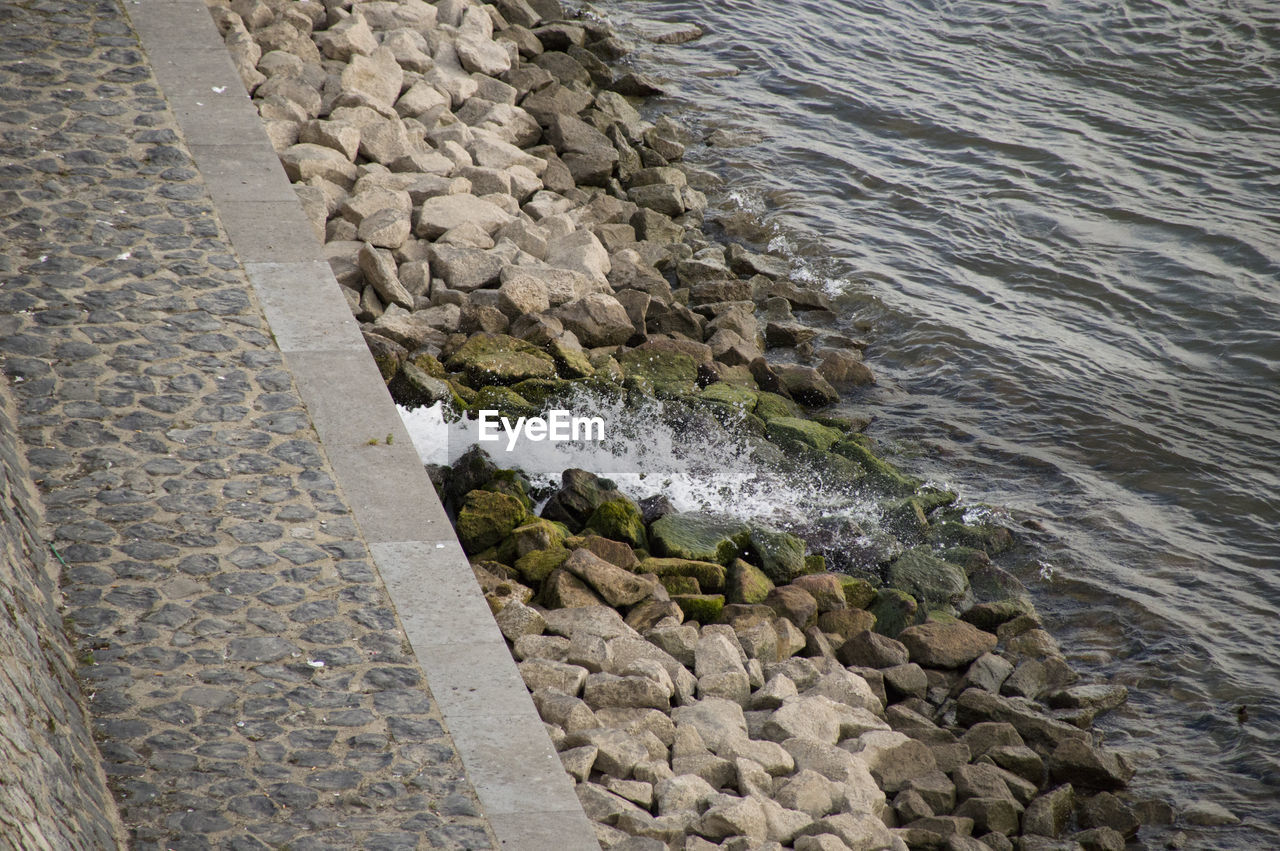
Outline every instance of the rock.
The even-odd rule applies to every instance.
[[[863,632],[854,635],[845,642],[837,652],[837,656],[841,663],[845,665],[873,668],[887,668],[905,664],[909,661],[909,650],[900,642],[874,632]]]
[[[601,285],[607,284],[611,265],[608,253],[590,230],[578,229],[548,240],[546,263],[550,266],[580,272]]]
[[[847,605],[845,598],[844,587],[838,575],[830,573],[817,573],[798,576],[792,580],[792,585],[802,588],[813,596],[818,605],[818,611],[823,613],[846,609]]]
[[[668,710],[674,688],[668,678],[667,687],[651,678],[643,676],[618,676],[602,672],[589,674],[584,684],[583,699],[593,709],[604,707],[629,707]]]
[[[961,688],[974,686],[996,694],[1000,693],[1001,687],[1013,671],[1013,665],[1001,657],[991,653],[986,653],[976,659],[970,666],[961,682]]]
[[[573,332],[585,346],[592,347],[624,344],[636,332],[624,307],[612,296],[599,293],[593,293],[584,297],[561,305],[552,314],[563,323],[565,328]]]
[[[640,562],[636,570],[641,573],[652,573],[662,578],[677,576],[689,577],[696,580],[701,591],[717,592],[723,589],[727,570],[721,565],[715,563],[679,558],[648,558]]]
[[[865,679],[853,672],[841,668],[837,668],[819,678],[817,683],[804,691],[806,696],[820,695],[855,709],[863,709],[875,714],[882,712],[882,705]]]
[[[593,607],[601,605],[603,601],[591,588],[576,577],[560,568],[556,568],[544,579],[541,594],[542,601],[550,608],[564,608]]]
[[[695,729],[707,747],[713,750],[719,750],[728,736],[738,734],[747,735],[747,727],[742,707],[736,703],[720,698],[709,698],[692,705],[680,706],[673,709],[670,715],[678,728],[687,725]]]
[[[533,693],[532,698],[541,718],[545,721],[556,725],[572,736],[579,732],[599,728],[599,723],[590,708],[582,700],[554,689],[542,689]],[[583,741],[567,745],[573,747],[590,742]]]
[[[580,747],[567,749],[559,753],[561,763],[567,773],[579,783],[586,783],[598,753],[598,748],[589,745]]]
[[[939,770],[921,774],[908,780],[903,788],[917,793],[935,814],[951,812],[955,808],[956,800],[956,789],[954,784],[946,774]]]
[[[827,816],[806,830],[816,834],[829,833],[838,836],[850,849],[877,849],[898,847],[891,832],[877,816],[865,812],[861,813],[846,812]]]
[[[918,605],[914,598],[902,591],[890,588],[882,588],[877,591],[876,598],[868,608],[876,618],[875,632],[890,638],[898,638],[903,630],[917,621]]]
[[[385,303],[390,304],[394,303],[408,310],[412,310],[414,306],[413,296],[401,284],[397,275],[395,262],[390,252],[384,249],[380,249],[366,243],[361,248],[358,255],[359,266],[366,280],[374,289]]]
[[[467,494],[456,524],[458,535],[468,553],[480,552],[504,539],[514,528],[524,522],[526,510],[523,504],[513,497],[493,491],[477,490]]]
[[[874,374],[862,360],[861,356],[856,350],[834,349],[826,349],[821,352],[820,359],[816,369],[833,387],[848,386],[863,386],[877,383]]]
[[[623,814],[645,813],[637,805],[609,791],[601,785],[588,782],[579,784],[575,788],[584,813],[592,820],[604,824],[616,823]]]
[[[625,497],[617,490],[612,481],[600,478],[584,470],[571,468],[563,471],[561,487],[550,499],[542,511],[543,517],[565,523],[573,531],[581,530],[600,505],[607,501]],[[649,569],[640,572],[656,572]]]
[[[309,181],[315,178],[319,178],[348,190],[353,184],[357,174],[356,166],[342,153],[330,147],[311,143],[300,143],[288,147],[280,156],[281,163],[290,181],[296,183]]]
[[[584,526],[583,531],[593,533],[605,538],[624,543],[630,547],[647,548],[647,540],[643,519],[637,506],[630,500],[622,497],[606,500],[596,507]]]
[[[490,235],[513,219],[512,215],[492,202],[466,194],[432,196],[423,201],[419,211],[414,233],[420,237],[435,239],[452,229],[465,223],[475,224]]]
[[[1140,822],[1134,811],[1112,793],[1103,792],[1077,803],[1079,825],[1084,828],[1109,828],[1115,830],[1125,838],[1132,838],[1136,836],[1140,827]]]
[[[917,547],[905,552],[889,566],[887,574],[888,584],[913,596],[916,600],[943,606],[960,606],[968,592],[968,580],[963,568],[936,557],[930,547]]]
[[[839,401],[839,394],[815,368],[794,364],[775,364],[773,368],[790,396],[800,403],[810,407],[821,407]]]
[[[545,659],[530,659],[520,662],[517,666],[528,689],[532,692],[544,689],[552,689],[575,697],[580,693],[588,675],[587,669],[579,666]]]
[[[592,728],[570,733],[566,736],[565,743],[567,747],[596,746],[598,750],[594,769],[619,779],[626,779],[630,774],[635,764],[648,759],[648,752],[625,731],[614,728]]]
[[[784,742],[793,738],[809,739],[834,745],[839,739],[840,729],[840,717],[835,710],[830,699],[816,696],[806,696],[785,699],[782,705],[772,713],[763,725],[762,734],[771,741]]]
[[[656,783],[654,788],[658,814],[663,815],[675,812],[688,810],[701,813],[706,810],[719,794],[707,781],[695,775],[687,774],[677,776]]]
[[[1223,806],[1215,802],[1204,800],[1196,800],[1184,807],[1181,814],[1183,819],[1187,824],[1199,826],[1225,826],[1239,824],[1241,820]]]
[[[795,585],[777,586],[767,594],[764,603],[778,613],[779,616],[787,619],[801,629],[809,627],[816,621],[817,611],[817,602],[810,593]]]
[[[1007,836],[1018,832],[1020,815],[1022,808],[1012,798],[970,798],[959,806],[955,811],[956,816],[972,819],[975,831],[979,833],[994,833]]]
[[[1120,832],[1108,827],[1099,827],[1073,834],[1072,838],[1079,846],[1087,851],[1124,851],[1126,844],[1125,836]],[[1174,847],[1171,843],[1168,847]]]
[[[357,54],[352,57],[341,73],[341,84],[344,92],[357,92],[367,97],[375,104],[391,109],[400,94],[404,74],[393,53],[387,47],[379,47],[367,56]]]
[[[549,355],[528,343],[506,335],[481,333],[473,336],[449,358],[446,364],[451,371],[464,373],[469,383],[477,387],[489,384],[510,385],[532,378],[554,378],[556,374],[554,362]]]
[[[1056,783],[1070,783],[1074,786],[1105,790],[1119,789],[1126,785],[1133,775],[1133,769],[1116,753],[1092,746],[1080,738],[1072,738],[1061,741],[1050,756],[1048,764],[1050,775]]]
[[[990,749],[987,754],[996,765],[1029,782],[1038,786],[1044,781],[1044,763],[1040,756],[1033,750],[1025,746],[1002,746]]]
[[[503,282],[499,288],[499,309],[508,316],[514,318],[524,314],[546,312],[551,306],[548,289],[544,282],[530,276],[517,276]]]
[[[746,545],[751,531],[739,521],[698,513],[668,513],[653,523],[650,529],[650,539],[656,553],[660,555],[705,562],[713,562],[723,565],[729,564]]]
[[[757,567],[737,558],[732,561],[727,572],[725,587],[725,594],[727,602],[750,604],[762,603],[774,585],[767,575]]]
[[[1054,749],[1065,740],[1074,740],[1082,742],[1088,738],[1087,733],[1072,725],[1049,718],[1036,709],[1036,705],[1019,698],[1006,698],[997,696],[976,688],[969,688],[962,693],[957,701],[957,721],[963,725],[973,725],[981,721],[1004,721],[1012,725],[1020,736],[1031,743]]]
[[[641,379],[652,386],[653,390],[659,393],[672,395],[693,393],[698,376],[698,365],[690,355],[673,347],[669,341],[653,341],[638,346],[621,355],[619,362],[629,379]]]
[[[577,549],[570,554],[563,567],[584,581],[600,594],[609,605],[616,607],[633,605],[648,596],[652,590],[652,585],[634,574],[605,561],[586,549]]]
[[[457,31],[455,49],[459,60],[463,68],[468,71],[493,77],[499,76],[511,68],[511,58],[506,49],[492,40],[493,30],[493,21],[481,7],[469,7],[464,15],[462,24]]]
[[[927,746],[900,733],[891,731],[872,731],[863,734],[853,740],[841,743],[841,746],[862,757],[872,775],[882,790],[891,793],[899,791],[913,778],[934,771],[936,767],[935,760]]]
[[[505,605],[495,616],[495,620],[506,639],[513,643],[523,635],[539,635],[545,630],[545,621],[539,612],[517,600],[513,600]]]
[[[925,698],[928,687],[928,678],[924,670],[914,663],[910,663],[905,665],[893,666],[883,670],[884,683],[891,699],[896,700],[908,697]]]
[[[1053,709],[1090,709],[1100,712],[1111,710],[1121,705],[1127,700],[1128,692],[1123,685],[1115,685],[1098,684],[1077,686],[1052,691],[1044,695],[1044,701]]]
[[[912,660],[926,667],[947,668],[957,668],[967,665],[978,657],[995,648],[997,641],[996,636],[984,632],[963,621],[945,622],[933,621],[906,629],[897,637],[907,648]]]
[[[722,803],[711,806],[703,815],[698,827],[698,833],[713,839],[721,839],[731,836],[744,836],[757,840],[764,839],[767,832],[767,825],[764,811],[759,801],[751,798],[732,798]]]

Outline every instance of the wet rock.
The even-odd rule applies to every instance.
[[[1187,824],[1199,826],[1225,826],[1239,824],[1240,819],[1223,806],[1215,802],[1204,800],[1197,800],[1184,807],[1181,814],[1183,819]]]
[[[1078,802],[1077,807],[1079,824],[1083,828],[1109,828],[1116,831],[1126,838],[1136,837],[1140,827],[1140,822],[1133,810],[1113,794],[1107,792],[1103,792]]]
[[[451,371],[462,372],[474,387],[492,383],[507,386],[532,378],[553,378],[556,374],[554,362],[550,356],[528,343],[503,334],[478,334],[473,336],[449,358],[446,364]]]
[[[934,556],[931,547],[917,547],[905,552],[889,566],[887,576],[888,584],[911,595],[917,600],[930,604],[945,606],[959,606],[968,592],[968,579],[962,568]]]
[[[876,618],[875,632],[890,638],[898,638],[903,630],[917,621],[918,605],[914,598],[902,591],[890,588],[880,588],[869,609]]]
[[[563,565],[565,569],[584,581],[599,593],[610,606],[628,606],[639,602],[651,593],[652,585],[634,574],[608,562],[586,549],[573,550]]]
[[[1070,738],[1060,742],[1049,758],[1049,772],[1055,782],[1070,783],[1074,786],[1105,790],[1119,789],[1126,785],[1133,775],[1133,769],[1116,753],[1092,746],[1081,738]]]

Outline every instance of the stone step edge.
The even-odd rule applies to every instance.
[[[493,831],[501,846],[529,851],[599,851],[598,842],[490,612],[464,554],[297,199],[202,0],[129,0],[122,2],[212,198],[217,217],[241,261],[369,549]]]

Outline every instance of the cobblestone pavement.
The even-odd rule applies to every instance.
[[[123,12],[113,1],[5,0],[0,9],[0,358],[19,405],[19,432],[47,510],[48,536],[62,561],[66,614],[109,780],[135,848],[487,848],[494,840],[422,676],[239,264],[222,236],[207,195]]]

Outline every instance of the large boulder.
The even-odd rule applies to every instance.
[[[516,498],[506,494],[485,490],[474,490],[467,494],[457,519],[457,531],[465,550],[471,554],[480,552],[499,543],[517,527],[523,524],[527,516],[525,506]]]

